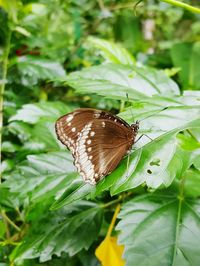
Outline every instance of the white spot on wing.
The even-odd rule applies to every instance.
[[[85,125],[85,126],[81,131],[79,136],[78,137],[77,142],[77,146],[75,152],[76,157],[75,162],[75,164],[78,170],[85,181],[86,182],[87,182],[94,185],[96,182],[94,178],[94,166],[91,161],[92,157],[90,156],[88,156],[88,151],[91,151],[91,147],[90,146],[87,150],[86,145],[89,143],[90,145],[91,141],[92,140],[87,140],[88,136],[91,132],[92,123],[89,123]]]
[[[76,128],[74,127],[70,130],[73,132],[77,131],[76,130]]]
[[[71,114],[72,115],[68,115],[66,119],[66,121],[67,123],[71,121],[72,120],[74,116]]]

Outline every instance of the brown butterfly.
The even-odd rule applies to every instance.
[[[65,145],[67,146],[72,153],[74,158],[74,163],[79,173],[83,177],[84,181],[94,185],[101,179],[113,171],[122,159],[129,151],[134,143],[139,128],[139,124],[138,120],[135,124],[130,125],[122,119],[117,116],[105,111],[87,108],[82,108],[74,111],[59,118],[56,122],[55,128],[58,139]]]

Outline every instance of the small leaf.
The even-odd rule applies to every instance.
[[[28,37],[32,34],[25,29],[25,28],[18,26],[16,26],[15,28],[15,32],[16,31],[25,36]]]
[[[118,245],[117,240],[117,238],[115,237],[107,236],[103,241],[97,248],[95,252],[96,257],[99,259],[102,265],[103,266],[109,266],[113,265],[118,266],[123,266],[125,265],[125,261],[122,259],[122,255],[124,250],[124,248],[122,245]]]

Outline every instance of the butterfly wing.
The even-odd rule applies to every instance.
[[[74,158],[74,163],[83,179],[91,184],[96,184],[96,182],[114,170],[127,152],[131,147],[134,141],[134,137],[131,127],[124,121],[118,117],[104,111],[93,109],[78,109],[78,110],[62,117],[56,122],[56,132],[59,139],[64,144],[72,151]]]

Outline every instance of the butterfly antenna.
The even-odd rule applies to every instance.
[[[167,107],[163,108],[162,109],[157,111],[154,113],[138,121],[140,122],[152,116],[154,116],[154,115],[159,113],[169,108]]]
[[[134,118],[132,110],[132,102],[131,104],[130,112],[132,119],[133,121],[134,119]],[[130,100],[128,94],[129,93],[126,93],[127,101],[130,102]]]

